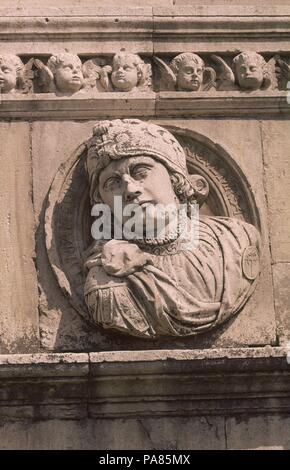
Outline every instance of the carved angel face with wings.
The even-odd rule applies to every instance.
[[[18,56],[12,55],[0,55],[0,93],[7,93],[12,92],[16,89],[19,76],[24,66],[21,60]]]
[[[254,52],[248,52],[246,53],[242,53],[235,57],[233,62],[235,70],[238,83],[242,89],[249,90],[257,90],[261,88],[263,84],[265,74],[266,62],[262,56]]]
[[[158,57],[154,57],[154,61],[158,68],[161,76],[160,85],[161,90],[174,90],[191,92],[196,91],[205,91],[215,87],[216,75],[214,69],[210,67],[206,67],[203,59],[196,54],[192,53],[181,53],[172,60],[169,65]]]
[[[83,86],[84,80],[82,69],[82,65],[81,61],[78,56],[71,54],[59,54],[50,58],[47,65],[54,75],[55,84],[58,90],[63,93],[74,93],[80,90]]]
[[[115,88],[120,91],[130,91],[137,86],[139,80],[141,76],[141,67],[143,62],[136,54],[131,54],[121,53],[114,56],[112,68],[112,73],[111,77],[112,83]]]
[[[176,76],[177,84],[177,89],[185,91],[196,91],[200,89],[203,82],[203,77],[205,66],[204,61],[199,57],[195,54],[189,53],[180,55],[173,59],[170,65]]]

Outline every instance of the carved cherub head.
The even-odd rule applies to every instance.
[[[135,54],[122,51],[115,55],[113,59],[111,79],[113,85],[116,91],[127,92],[133,91],[142,86],[149,87],[150,75],[149,66],[136,54]]]
[[[182,53],[177,56],[171,61],[170,66],[174,73],[176,77],[177,81],[176,85],[178,90],[183,91],[196,91],[200,89],[203,82],[203,76],[205,68],[204,61],[197,55],[193,53]]]
[[[236,79],[239,85],[242,89],[249,90],[257,90],[264,86],[264,81],[268,79],[268,73],[265,60],[261,55],[255,52],[250,51],[248,52],[242,52],[236,56],[233,60],[233,66],[235,73]]]
[[[24,66],[23,62],[21,60],[18,56],[11,54],[0,54],[0,93],[5,93],[14,92],[17,88],[21,86],[21,74],[23,70]]]
[[[47,63],[47,67],[52,73],[54,77],[54,81],[57,91],[63,93],[67,93],[71,94],[76,92],[80,90],[84,85],[84,79],[82,69],[82,65],[81,61],[77,55],[68,53],[60,53],[50,57]]]

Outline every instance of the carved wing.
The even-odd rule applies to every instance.
[[[37,70],[36,74],[37,80],[37,82],[40,88],[47,92],[48,92],[52,91],[52,87],[54,78],[52,71],[40,60],[35,58],[34,63],[34,64]]]
[[[174,90],[176,85],[177,79],[174,73],[171,69],[164,61],[157,57],[153,57],[154,61],[158,68],[161,76],[161,88],[165,90]]]
[[[280,83],[279,83],[283,89],[287,87],[287,82],[290,81],[290,65],[279,57],[276,57],[276,60],[275,60],[278,65],[276,68],[277,77],[278,77]]]
[[[138,85],[138,89],[141,91],[146,91],[150,90],[152,83],[152,69],[151,64],[145,64],[143,67],[142,72],[142,76],[140,80]]]
[[[204,70],[204,76],[203,87],[203,91],[207,91],[211,89],[216,87],[216,74],[215,70],[211,67],[206,67]]]
[[[106,65],[103,59],[98,58],[94,58],[84,62],[83,67],[83,71],[86,83],[87,88],[98,88],[98,82],[101,86],[101,91],[112,91],[112,90],[109,78],[109,74],[111,73],[112,69],[110,66]]]
[[[33,82],[35,74],[32,68],[34,64],[34,60],[32,57],[24,66],[24,67],[21,73],[19,83],[20,81],[20,88],[23,93],[26,93],[33,92]]]
[[[112,71],[112,67],[108,65],[105,66],[100,69],[100,83],[106,92],[107,91],[112,91],[112,87],[109,78],[109,73],[110,75]]]
[[[264,69],[264,81],[263,88],[266,89],[276,89],[278,86],[278,84],[276,72],[276,57],[272,57],[267,63]],[[290,75],[289,73],[289,77],[290,79]]]
[[[218,72],[217,88],[222,91],[225,90],[230,90],[234,89],[235,79],[235,77],[233,71],[229,65],[220,57],[215,55],[210,56],[213,60],[213,61],[217,63],[218,69],[219,74]]]

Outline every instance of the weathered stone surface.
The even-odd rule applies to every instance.
[[[72,95],[69,99],[49,93],[21,95],[17,94],[10,94],[0,95],[1,102],[0,113],[0,118],[44,120],[53,119],[73,120],[78,119],[120,118],[125,117],[131,118],[135,116],[165,118],[169,116],[195,118],[203,116],[208,117],[252,117],[253,113],[263,118],[268,114],[280,116],[289,116],[290,108],[286,100],[286,91],[266,92],[254,92],[249,95],[235,91],[229,92],[218,91],[214,93],[198,92],[193,96],[185,92],[169,92],[132,94],[128,96],[117,92],[109,92],[93,96],[87,94],[79,95]]]
[[[0,357],[0,431],[1,449],[17,448],[26,449],[152,449],[200,449],[289,447],[287,430],[289,415],[289,365],[286,361],[286,349],[267,347],[189,351],[172,351],[122,352],[83,354],[46,354],[8,355]]]
[[[285,345],[289,344],[290,338],[290,279],[290,263],[277,263],[272,266],[273,272],[275,306],[277,326],[277,332],[279,339],[279,344]]]
[[[66,450],[71,449],[105,449],[128,450],[140,449],[155,450],[210,449],[225,449],[224,430],[224,421],[220,417],[205,417],[195,418],[181,418],[177,417],[168,419],[144,419],[94,420],[90,419],[77,421],[66,420],[32,421],[24,420],[20,423],[8,423],[0,425],[0,431],[1,449],[45,449],[49,450],[56,449]]]
[[[289,414],[282,415],[270,415],[251,417],[247,416],[231,417],[226,419],[226,429],[227,449],[238,449],[249,450],[253,449],[258,450],[290,450],[290,436],[288,431],[290,424],[290,418]]]
[[[1,123],[0,130],[1,147],[0,152],[1,165],[0,180],[1,193],[0,204],[0,217],[1,221],[0,238],[0,263],[1,267],[0,282],[0,349],[2,353],[9,352],[22,352],[34,350],[38,344],[38,336],[37,283],[35,267],[33,261],[35,255],[34,244],[34,226],[33,219],[31,161],[28,123]]]
[[[290,191],[290,157],[289,142],[290,124],[289,120],[282,120],[274,121],[270,120],[261,122],[261,134],[263,145],[264,171],[265,187],[267,197],[268,213],[268,222],[270,234],[271,252],[273,262],[290,262],[290,207],[289,203]]]

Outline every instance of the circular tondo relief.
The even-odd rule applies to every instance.
[[[91,207],[89,197],[89,188],[87,176],[85,171],[86,147],[84,143],[76,151],[59,169],[50,188],[47,203],[45,221],[46,245],[49,261],[61,288],[74,308],[83,316],[88,319],[83,290],[86,276],[84,265],[89,247],[93,241],[91,234],[91,226],[94,220],[91,216]],[[260,229],[259,215],[248,183],[244,175],[232,158],[221,147],[217,146],[204,136],[189,131],[168,127],[169,131],[173,133],[184,149],[187,159],[188,170],[190,174],[201,174],[209,183],[209,195],[200,210],[200,214],[220,216],[234,217],[252,224]]]

